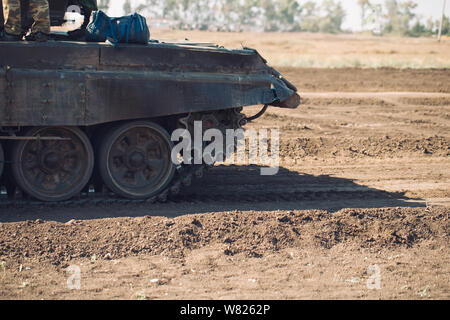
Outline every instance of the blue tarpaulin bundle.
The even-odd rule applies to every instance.
[[[113,18],[108,17],[103,11],[93,11],[91,21],[87,27],[87,36],[85,40],[95,42],[103,42],[108,41],[114,44],[119,43],[136,43],[147,44],[150,38],[150,32],[144,17],[136,13],[132,15],[128,16]]]

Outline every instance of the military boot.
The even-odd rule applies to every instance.
[[[49,40],[50,36],[41,32],[36,32],[38,33],[33,33],[29,35],[28,35],[24,38],[28,41],[45,42],[46,42]]]
[[[0,41],[4,41],[8,42],[13,41],[20,41],[22,40],[22,36],[18,35],[15,35],[9,34],[3,31],[0,35]]]

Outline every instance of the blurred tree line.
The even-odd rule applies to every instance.
[[[436,34],[438,31],[440,21],[429,18],[426,23],[422,23],[422,17],[416,14],[417,2],[409,0],[404,1],[392,0],[385,0],[384,5],[374,3],[370,0],[357,0],[361,10],[361,16],[362,30],[376,30],[380,33],[391,33],[415,37]],[[446,35],[450,35],[450,18],[444,17],[442,34]]]
[[[336,0],[313,1],[309,0],[126,0],[122,2],[125,15],[137,11],[151,19],[161,19],[173,21],[173,28],[224,31],[236,31],[253,30],[290,32],[295,31],[314,32],[339,33],[344,31],[342,27],[346,13],[340,2]],[[428,20],[426,23],[422,23],[422,18],[414,12],[417,7],[416,1],[406,0],[387,0],[382,4],[378,4],[371,0],[357,0],[361,10],[361,29],[379,34],[390,33],[412,36],[430,35],[437,33],[439,21]],[[450,34],[450,21],[447,16],[444,21],[443,34]],[[108,8],[111,0],[99,0],[99,8],[104,10]]]

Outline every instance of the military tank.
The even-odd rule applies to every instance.
[[[163,43],[152,40],[146,45],[94,43],[63,41],[50,41],[46,43],[22,42],[0,42],[0,169],[2,192],[12,198],[20,194],[45,202],[61,202],[77,197],[82,193],[101,192],[132,200],[165,199],[172,193],[177,194],[183,185],[189,185],[191,177],[203,175],[204,165],[174,165],[170,156],[173,145],[170,133],[180,128],[192,131],[194,121],[202,121],[205,128],[238,129],[262,114],[270,106],[282,108],[296,108],[301,101],[296,88],[262,58],[256,50],[247,48],[232,50],[213,45],[189,43]],[[242,111],[245,106],[262,105],[264,109],[255,117],[247,117]]]

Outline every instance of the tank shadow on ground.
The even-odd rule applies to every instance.
[[[4,209],[0,207],[0,222],[14,222],[38,219],[52,221],[66,222],[72,219],[83,220],[125,217],[136,217],[149,215],[170,217],[171,218],[188,214],[199,214],[211,212],[224,212],[236,210],[274,211],[281,210],[302,210],[319,209],[334,212],[344,208],[418,207],[425,207],[425,201],[421,199],[410,199],[400,192],[389,192],[357,184],[354,180],[324,175],[316,176],[307,174],[303,174],[280,167],[278,174],[273,176],[260,176],[261,166],[251,166],[217,166],[208,171],[201,180],[197,180],[189,187],[185,187],[182,194],[166,203],[146,204],[127,203],[122,204],[80,205],[57,204],[48,206],[21,207]]]
[[[424,207],[424,199],[414,199],[406,197],[404,192],[390,192],[373,188],[356,183],[355,180],[327,175],[318,175],[302,174],[280,166],[277,176],[263,176],[259,173],[263,167],[257,166],[219,166],[210,170],[201,181],[196,181],[190,189],[184,192],[182,196],[184,200],[206,199],[218,203],[232,203],[236,209],[257,209],[260,203],[264,202],[263,206],[266,210],[289,209],[295,210],[308,209],[325,209],[334,211],[344,208],[376,208],[388,206],[393,207]]]

